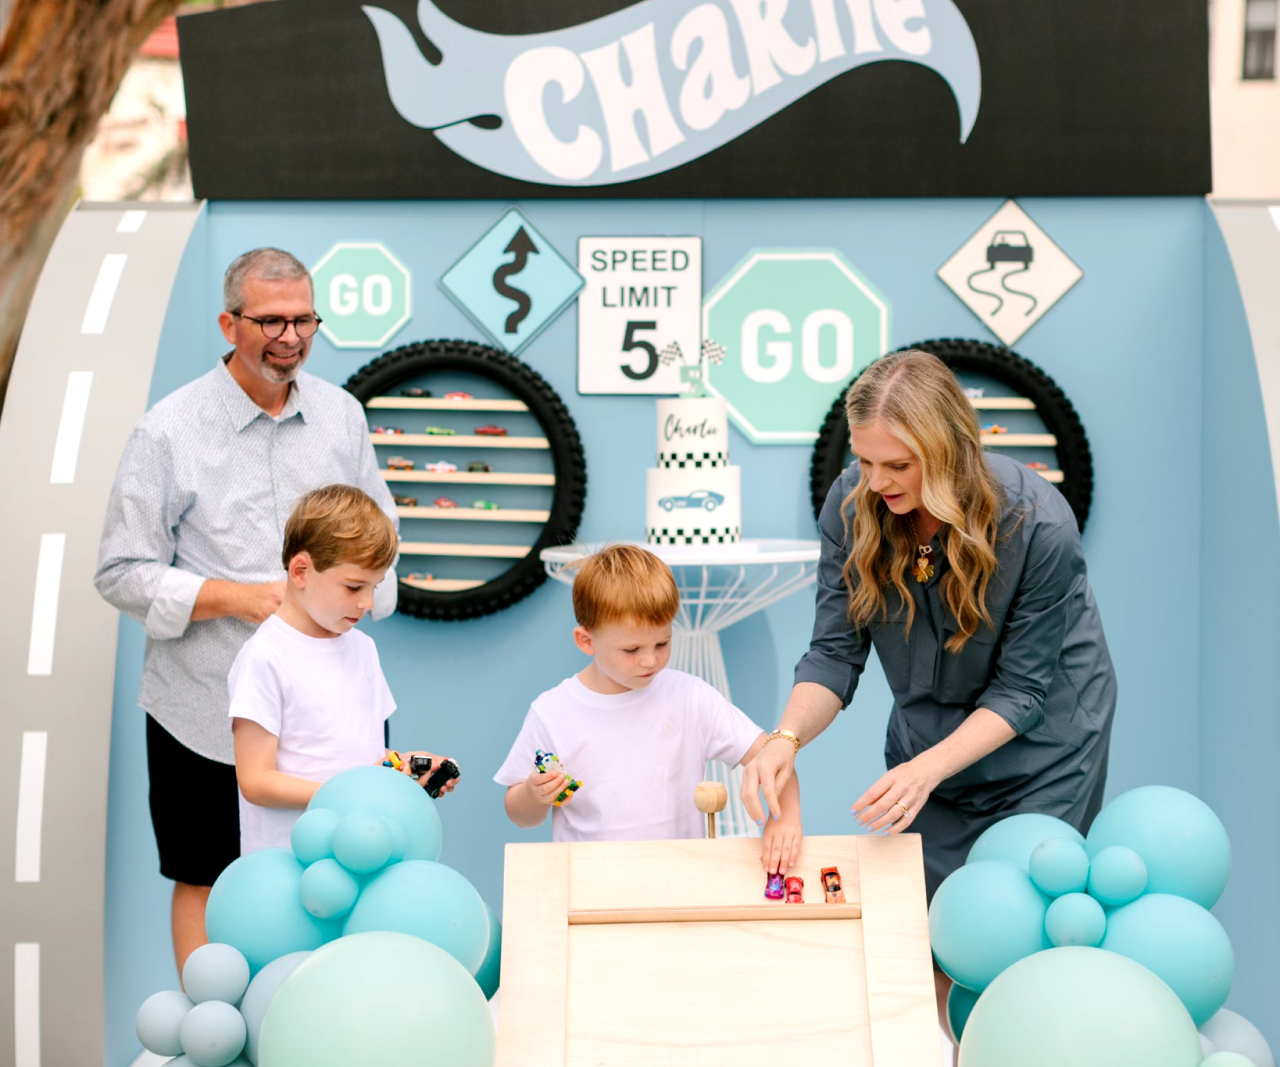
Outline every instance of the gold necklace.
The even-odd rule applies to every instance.
[[[932,552],[931,545],[920,545],[913,519],[908,514],[908,519],[913,538],[917,546],[918,555],[913,564],[912,573],[918,583],[925,583],[933,577],[935,570],[929,558]]]

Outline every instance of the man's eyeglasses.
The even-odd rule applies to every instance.
[[[257,323],[266,339],[276,339],[282,336],[290,324],[293,326],[298,337],[304,339],[314,336],[322,320],[319,316],[306,315],[291,319],[274,316],[258,318],[233,311],[233,316]]]

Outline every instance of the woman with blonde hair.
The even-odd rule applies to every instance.
[[[1076,519],[1065,499],[1043,478],[1007,457],[982,451],[976,415],[953,374],[932,354],[910,349],[877,360],[853,383],[845,400],[855,460],[831,489],[820,516],[821,545],[814,633],[778,728],[747,770],[742,795],[748,810],[761,821],[760,789],[773,813],[800,746],[812,742],[850,701],[873,644],[895,699],[885,749],[888,771],[854,802],[854,814],[871,831],[922,833],[928,896],[966,857],[972,843],[990,824],[1017,812],[1041,812],[1064,819],[1084,832],[1101,806],[1116,693],[1115,675],[1086,571]],[[798,842],[779,839],[767,867],[784,871],[797,858]]]

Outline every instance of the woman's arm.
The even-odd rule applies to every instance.
[[[249,802],[263,807],[293,809],[305,809],[321,784],[279,772],[276,768],[277,737],[253,720],[235,717],[232,721],[236,774],[240,791]]]
[[[745,808],[758,825],[764,825],[764,813],[758,796],[762,790],[770,812],[780,819],[789,814],[785,801],[788,783],[794,777],[795,745],[783,737],[762,745],[753,759],[746,764],[741,795]],[[840,698],[825,686],[811,682],[799,682],[794,686],[782,717],[779,728],[794,733],[803,745],[810,742],[829,726],[843,705]],[[794,796],[798,802],[798,787]]]

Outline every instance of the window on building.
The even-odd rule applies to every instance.
[[[1242,77],[1247,80],[1275,79],[1275,51],[1277,20],[1277,0],[1246,0],[1245,17],[1245,32]]]

